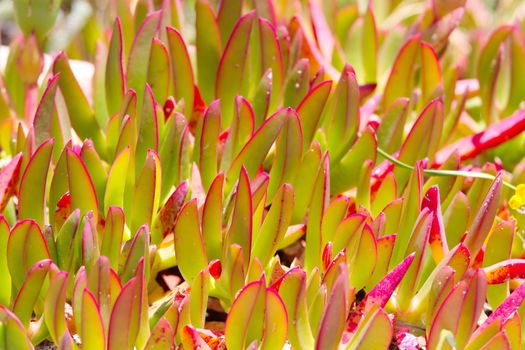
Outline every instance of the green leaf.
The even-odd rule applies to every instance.
[[[413,83],[415,71],[414,67],[420,56],[420,50],[421,34],[415,34],[409,38],[399,51],[393,65],[387,82],[384,91],[382,101],[382,110],[385,110],[389,106],[397,99],[401,97],[411,98],[412,94]]]
[[[255,13],[252,11],[242,16],[235,26],[225,48],[218,67],[215,89],[215,96],[221,100],[221,106],[223,121],[225,126],[229,126],[233,115],[233,109],[234,97],[242,94],[243,79],[245,79],[245,67],[247,59],[250,35]]]
[[[80,215],[83,215],[89,211],[93,212],[94,221],[98,223],[98,204],[96,192],[91,178],[84,162],[72,149],[66,149],[67,171],[69,182],[69,190],[71,197],[71,208],[73,209],[80,208]]]
[[[375,349],[387,349],[391,342],[394,332],[392,323],[386,311],[379,307],[374,307],[365,314],[350,342],[346,349],[358,350]]]
[[[11,277],[9,273],[9,269],[7,255],[7,248],[10,232],[9,224],[7,222],[4,216],[0,216],[0,282],[4,287],[0,291],[0,305],[10,305],[11,299]]]
[[[132,45],[128,60],[126,73],[127,83],[127,89],[133,89],[137,94],[137,105],[142,107],[142,102],[144,87],[146,82],[152,42],[152,40],[159,30],[161,23],[161,11],[156,11],[148,14],[137,32]]]
[[[83,139],[92,139],[99,154],[104,158],[106,157],[106,144],[105,137],[97,120],[94,112],[82,90],[72,71],[67,57],[65,53],[61,52],[56,57],[53,64],[53,70],[54,74],[60,73],[58,81],[61,92],[64,97],[71,124],[76,133]]]
[[[176,220],[174,231],[174,243],[177,260],[177,264],[185,280],[191,283],[195,278],[199,272],[207,267],[208,263],[203,239],[200,226],[196,199],[191,199],[181,210]]]
[[[274,110],[274,109],[280,101],[282,87],[284,79],[284,68],[282,55],[275,27],[271,22],[263,18],[258,18],[258,28],[260,39],[261,65],[262,72],[264,72],[271,68],[272,74],[272,94],[270,98],[270,110]],[[290,106],[295,107],[296,105],[290,105],[285,103],[285,106]],[[299,94],[298,99],[303,98]],[[308,72],[305,68],[304,72]]]
[[[147,84],[150,86],[156,101],[162,102],[167,100],[168,96],[171,96],[170,91],[172,84],[171,72],[169,71],[170,65],[170,58],[168,50],[164,43],[157,38],[153,38],[151,49],[150,58],[148,64]]]
[[[339,160],[345,154],[347,149],[352,145],[357,135],[360,121],[359,104],[360,99],[358,85],[353,67],[347,64],[341,72],[341,76],[333,94],[331,96],[324,114],[323,126],[326,132],[327,144],[329,150],[333,161]]]
[[[175,335],[173,329],[170,324],[166,318],[162,317],[156,324],[152,331],[144,350],[158,350],[173,349],[175,348],[174,339]]]
[[[362,134],[352,146],[348,152],[344,155],[340,161],[332,160],[333,167],[330,174],[331,182],[330,186],[331,192],[334,195],[345,191],[357,185],[358,183],[358,177],[354,175],[360,172],[363,164],[366,160],[370,160],[374,165],[377,155],[377,141],[374,133],[372,129],[368,127],[364,130]]]
[[[34,219],[42,227],[44,223],[45,210],[46,188],[47,176],[54,143],[53,139],[49,139],[38,147],[31,158],[25,170],[20,183],[19,194],[19,219]]]
[[[297,115],[292,109],[288,109],[286,122],[282,127],[275,144],[276,151],[270,174],[270,181],[268,187],[268,198],[272,199],[281,184],[286,183],[293,183],[298,173],[302,156],[303,141],[302,137],[300,121]]]
[[[144,271],[146,278],[149,278],[149,250],[150,234],[148,225],[143,225],[138,229],[131,242],[128,253],[123,264],[120,275],[123,282],[129,281],[136,273],[136,268],[142,259],[144,262]]]
[[[421,42],[420,50],[421,48],[421,102],[426,103],[432,98],[441,96],[443,91],[443,81],[439,59],[433,47],[429,44],[425,42]]]
[[[80,221],[80,209],[75,209],[64,222],[57,234],[56,240],[57,256],[58,259],[57,264],[62,270],[71,271],[72,268],[76,268],[77,261],[75,260],[78,258],[74,252],[74,247],[75,239]]]
[[[159,125],[158,116],[156,110],[156,104],[153,92],[148,84],[146,84],[143,99],[143,103],[138,128],[137,141],[135,147],[135,155],[134,159],[135,167],[135,174],[139,174],[142,166],[147,156],[148,150],[158,151],[159,131]]]
[[[326,307],[323,313],[320,323],[316,341],[315,349],[334,349],[332,350],[338,349],[342,334],[345,328],[345,322],[348,310],[348,297],[349,291],[347,279],[346,268],[341,268],[341,272],[335,282],[327,301]]]
[[[49,78],[45,89],[38,105],[33,122],[33,126],[35,131],[35,144],[39,145],[48,139],[52,137],[52,128],[54,120],[54,114],[56,113],[55,100],[56,91],[57,91],[59,75],[58,74]]]
[[[107,105],[107,113],[111,116],[120,111],[120,109],[125,97],[126,83],[124,72],[123,39],[123,34],[121,22],[119,17],[117,17],[113,27],[111,39],[109,45],[108,54],[106,63],[105,80],[105,89]]]
[[[332,86],[332,81],[324,81],[311,89],[302,100],[298,106],[297,111],[301,124],[304,144],[303,149],[303,154],[308,150],[315,135],[315,133],[318,128],[321,117]]]
[[[290,343],[294,349],[304,350],[313,348],[314,342],[314,338],[309,324],[308,317],[306,294],[306,275],[305,271],[299,268],[291,268],[282,278],[278,290],[288,313],[288,335]]]
[[[190,302],[190,312],[191,324],[196,327],[201,328],[205,326],[205,322],[207,310],[208,302],[208,297],[210,285],[210,278],[209,273],[206,269],[199,272],[196,276],[191,285]]]
[[[167,27],[168,43],[171,61],[172,73],[172,77],[174,84],[174,95],[177,101],[184,99],[184,108],[186,120],[190,120],[193,109],[194,101],[194,79],[192,67],[186,44],[181,34],[175,29],[171,27]]]
[[[124,196],[127,179],[127,174],[130,163],[130,149],[128,145],[120,154],[119,152],[112,164],[108,174],[105,193],[104,194],[104,199],[105,213],[113,206],[122,207],[124,206]]]
[[[280,349],[284,346],[287,338],[288,330],[288,317],[285,305],[278,293],[274,289],[267,288],[265,300],[264,321],[264,330],[272,330],[269,332],[267,331],[263,332],[263,340],[261,346],[262,350]]]
[[[321,230],[322,218],[327,207],[328,207],[330,195],[330,160],[328,155],[326,152],[320,162],[317,171],[310,200],[308,217],[307,222],[307,236],[309,237],[305,249],[305,268],[307,272],[311,272],[315,267],[320,266],[321,260],[322,239]]]
[[[515,226],[515,222],[511,221],[502,221],[494,226],[487,240],[486,249],[483,261],[483,266],[486,267],[511,258],[512,248],[514,238]],[[510,293],[509,288],[509,282],[498,285],[492,285],[488,286],[487,295],[487,300],[489,304],[494,309],[504,301]],[[490,278],[487,278],[489,285],[490,283]]]
[[[235,104],[234,117],[230,126],[230,130],[222,153],[220,168],[221,171],[227,171],[233,159],[237,156],[239,152],[252,136],[253,134],[255,121],[254,112],[249,102],[244,98],[240,96],[235,96]]]
[[[220,60],[222,53],[222,46],[218,24],[213,11],[207,0],[197,0],[195,5],[196,9],[196,51],[197,61],[198,83],[199,89],[205,102],[210,103],[214,97],[215,81]]]
[[[91,140],[84,140],[80,153],[80,155],[88,171],[89,175],[93,182],[97,197],[97,200],[101,209],[105,206],[104,202],[104,198],[106,190],[107,176],[107,171],[104,164],[97,153]]]
[[[108,213],[106,217],[104,231],[101,248],[101,255],[108,257],[109,260],[113,269],[118,269],[118,261],[120,253],[120,249],[123,238],[125,224],[124,213],[120,207],[112,206],[108,208]]]
[[[234,29],[235,23],[237,23],[242,14],[242,10],[243,0],[224,0],[220,2],[218,11],[217,20],[221,35],[221,39],[223,43],[227,41],[231,34]]]
[[[377,131],[378,146],[388,153],[393,153],[398,151],[402,143],[404,130],[405,125],[409,110],[410,102],[409,98],[398,98],[391,104],[385,112]]]
[[[66,295],[68,283],[68,278],[69,276],[67,272],[58,272],[51,280],[45,299],[44,308],[44,320],[54,343],[59,343],[61,338],[63,337],[67,330],[64,309],[66,301]]]
[[[7,244],[7,261],[11,277],[16,291],[22,287],[23,280],[30,268],[39,261],[46,259],[50,259],[50,255],[44,238],[38,224],[32,220],[28,219],[19,221],[12,229]]]
[[[213,180],[217,174],[218,158],[218,141],[221,130],[221,118],[220,101],[216,100],[210,104],[205,113],[202,123],[202,130],[200,138],[200,144],[194,147],[200,152],[198,154],[200,174],[204,189],[208,190]]]
[[[135,232],[141,225],[146,224],[151,228],[153,216],[157,211],[159,203],[161,182],[161,171],[160,160],[157,153],[148,148],[148,153],[141,172],[135,185],[132,207],[132,215],[130,219],[130,231]]]
[[[443,105],[439,100],[435,99],[428,104],[418,117],[400,149],[398,159],[404,163],[412,165],[418,160],[424,159],[428,157],[429,163],[432,163],[435,154],[438,148],[442,133],[444,116]],[[399,190],[404,188],[408,179],[409,173],[406,169],[395,167],[394,170]]]
[[[133,349],[139,329],[140,323],[140,305],[135,298],[140,300],[140,296],[137,298],[137,294],[140,293],[140,282],[136,277],[132,277],[123,287],[113,307],[111,315],[108,333],[108,349],[115,349],[119,348],[128,349]]]
[[[275,254],[277,250],[277,246],[284,236],[290,222],[293,210],[294,196],[294,191],[291,185],[285,183],[281,186],[274,199],[271,207],[265,218],[263,223],[254,241],[252,252],[252,256],[258,258],[262,266],[266,267],[270,260]]]
[[[14,313],[11,312],[6,306],[0,305],[0,332],[2,333],[2,337],[0,340],[0,346],[6,349],[11,349],[30,350],[34,348],[25,329]]]
[[[52,262],[50,259],[45,259],[34,264],[28,271],[21,288],[18,293],[14,301],[12,309],[17,316],[23,326],[27,329],[29,329],[31,319],[35,305],[41,293],[41,290],[43,286]]]
[[[296,117],[292,109],[289,108],[280,110],[266,120],[243,148],[234,160],[227,173],[226,177],[227,183],[226,190],[227,194],[233,185],[233,176],[237,176],[242,166],[246,168],[247,172],[252,178],[266,157],[268,152],[288,119]]]
[[[236,189],[234,207],[229,228],[226,234],[224,244],[223,246],[225,250],[224,254],[226,254],[232,244],[238,244],[242,249],[244,256],[244,268],[247,270],[251,255],[252,243],[252,227],[253,204],[249,178],[246,170],[243,165],[240,172],[239,179]]]
[[[498,210],[501,198],[502,186],[502,173],[499,173],[498,175],[491,185],[483,200],[481,207],[477,212],[467,232],[464,242],[472,255],[472,256],[476,256],[481,248],[492,226]]]
[[[88,289],[84,289],[82,296],[82,320],[80,334],[82,341],[82,349],[88,350],[105,349],[105,336],[104,327],[98,305],[93,294]]]
[[[202,212],[202,233],[206,252],[209,260],[220,259],[223,239],[222,226],[222,209],[223,201],[224,173],[219,173],[211,184],[206,197]]]

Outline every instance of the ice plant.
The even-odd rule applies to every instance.
[[[525,91],[519,79],[524,73],[525,47],[524,22],[512,13],[523,10],[518,1],[488,3],[480,0],[347,2],[260,0],[73,1],[63,7],[58,0],[19,0],[11,7],[20,31],[11,43],[0,78],[0,349],[37,349],[49,346],[61,349],[422,349],[520,349],[524,347],[525,251],[523,242],[525,195],[524,109]]]

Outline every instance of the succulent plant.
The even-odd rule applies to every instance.
[[[56,348],[61,349],[418,349],[522,349],[525,345],[525,184],[525,89],[519,78],[525,73],[524,6],[518,1],[415,1],[181,0],[96,1],[18,0],[11,7],[21,32],[10,44],[0,82],[0,349]]]

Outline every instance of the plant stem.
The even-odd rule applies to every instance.
[[[427,169],[423,169],[424,174],[434,176],[453,176],[468,177],[484,179],[493,180],[495,179],[495,176],[491,174],[480,172],[471,171],[453,170],[445,170]],[[397,159],[380,148],[378,146],[377,152],[386,159],[396,165],[402,168],[409,170],[414,170],[414,167],[403,162]],[[510,189],[514,191],[517,190],[515,186],[506,181],[503,181],[503,185]]]

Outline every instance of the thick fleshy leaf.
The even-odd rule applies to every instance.
[[[223,237],[222,228],[222,205],[224,178],[224,173],[219,173],[212,183],[206,197],[202,212],[202,232],[206,253],[210,261],[221,258],[221,253]]]
[[[42,227],[44,223],[47,176],[54,143],[53,139],[48,139],[35,151],[28,164],[21,179],[19,191],[19,219],[33,219]]]
[[[372,307],[364,316],[358,326],[357,330],[346,349],[358,350],[375,349],[387,349],[391,342],[394,332],[392,321],[386,311],[379,307]]]
[[[168,50],[165,44],[155,37],[152,42],[147,77],[147,84],[150,86],[156,101],[166,101],[170,93],[170,89],[173,81],[169,70],[170,68],[170,58]]]
[[[237,23],[242,13],[243,0],[221,0],[219,5],[217,19],[218,24],[220,31],[221,39],[224,44],[228,39],[234,29],[235,23]]]
[[[217,76],[215,87],[215,96],[221,100],[221,107],[224,124],[226,127],[230,124],[233,114],[233,109],[234,97],[242,93],[243,79],[245,79],[245,68],[248,51],[250,35],[255,13],[252,11],[242,16],[235,26],[225,48],[218,67]]]
[[[133,89],[137,94],[137,105],[142,107],[142,99],[144,88],[146,81],[151,48],[152,39],[158,31],[161,23],[161,11],[156,11],[148,14],[144,19],[141,26],[138,30],[134,39],[128,58],[126,76],[128,89]]]
[[[174,96],[177,101],[184,99],[184,109],[187,120],[190,120],[194,102],[194,77],[190,59],[186,45],[182,36],[177,30],[171,27],[167,27],[168,46],[169,48],[171,61]]]
[[[118,154],[112,164],[108,174],[104,199],[105,212],[107,212],[111,206],[124,207],[124,193],[126,185],[126,179],[130,162],[130,148],[126,147],[123,151]]]
[[[237,175],[241,169],[241,165],[245,167],[248,174],[252,177],[254,176],[257,170],[267,156],[267,154],[278,135],[288,119],[296,117],[292,109],[282,109],[267,119],[256,132],[236,157],[227,173],[226,179],[227,179],[227,193],[233,184],[233,177]]]
[[[262,72],[272,69],[272,94],[270,98],[270,110],[273,110],[281,96],[282,87],[284,79],[284,68],[282,55],[275,27],[271,22],[263,18],[258,18],[258,26],[260,38],[261,64]]]
[[[303,149],[303,154],[309,148],[319,124],[322,114],[332,86],[332,81],[324,81],[311,89],[298,106],[297,111],[301,124],[304,144]]]
[[[126,282],[132,278],[136,273],[136,268],[140,261],[143,260],[145,265],[144,272],[146,277],[149,277],[149,248],[150,236],[149,229],[147,225],[142,225],[138,230],[134,236],[129,247],[129,251],[126,258],[120,274],[122,281]]]
[[[210,104],[204,115],[204,118],[202,122],[202,130],[200,138],[200,145],[198,146],[199,154],[198,154],[200,174],[204,189],[208,190],[213,180],[217,174],[218,158],[218,141],[221,130],[221,120],[220,101],[216,100]]]
[[[105,336],[104,327],[100,313],[98,309],[98,305],[92,293],[88,289],[84,289],[82,297],[82,327],[80,331],[82,342],[82,349],[90,350],[103,349],[105,346],[106,337]]]
[[[333,161],[341,159],[344,155],[346,151],[353,143],[357,134],[360,122],[359,105],[359,90],[354,69],[351,65],[346,65],[341,73],[340,79],[328,103],[325,113],[323,125],[326,131],[327,145]]]
[[[326,307],[323,313],[320,323],[315,346],[315,349],[337,349],[343,332],[345,328],[345,322],[348,310],[348,293],[347,276],[345,273],[341,273],[335,282],[331,292],[328,298]]]
[[[71,268],[76,268],[75,264],[77,263],[79,258],[75,252],[75,246],[77,231],[80,224],[80,209],[75,209],[65,220],[57,234],[56,241],[56,246],[58,262],[58,266],[63,270],[70,271]]]
[[[293,268],[286,273],[282,278],[278,290],[288,313],[288,335],[290,343],[294,348],[301,349],[311,349],[314,344],[314,338],[309,323],[308,318],[306,294],[306,275],[305,271],[299,268]]]
[[[144,349],[147,350],[169,350],[175,348],[174,339],[174,332],[172,327],[169,322],[166,318],[162,317],[157,323],[153,329]]]
[[[25,329],[14,313],[12,313],[5,305],[0,305],[0,326],[3,331],[3,336],[0,340],[0,345],[6,349],[11,349],[30,350],[34,349],[34,348]]]
[[[204,327],[206,317],[210,284],[210,276],[208,270],[201,270],[196,276],[191,285],[190,302],[190,314],[191,324],[196,327],[200,328]]]
[[[421,113],[404,142],[399,153],[398,159],[407,164],[415,164],[416,161],[424,159],[428,157],[430,162],[434,159],[441,137],[444,116],[442,103],[438,100],[432,100]],[[404,188],[409,175],[407,170],[395,167],[394,171],[399,189]]]
[[[79,136],[84,139],[88,138],[92,139],[98,152],[105,158],[106,146],[105,137],[95,116],[95,114],[73,73],[67,57],[65,53],[61,52],[56,57],[53,64],[53,71],[55,74],[60,73],[60,77],[58,81],[60,89],[65,101],[72,127]]]
[[[135,232],[141,225],[146,224],[151,227],[154,213],[155,215],[158,209],[161,184],[161,167],[159,157],[155,151],[148,149],[147,156],[136,183],[133,195],[132,214],[130,222],[130,231]]]
[[[330,193],[330,160],[328,155],[326,152],[319,163],[310,200],[307,224],[307,234],[309,238],[305,248],[305,268],[308,272],[312,271],[315,267],[320,266],[321,259],[322,239],[321,232],[322,218],[329,203]]]
[[[0,305],[10,305],[11,299],[11,277],[9,271],[8,261],[7,256],[7,247],[10,234],[10,230],[9,225],[6,220],[4,216],[0,216],[0,282],[5,287],[0,290]]]
[[[511,258],[513,241],[514,241],[515,229],[515,221],[503,221],[495,225],[492,230],[487,242],[485,254],[483,261],[483,266],[486,267],[493,265]],[[488,286],[487,295],[487,301],[494,309],[503,302],[505,298],[509,295],[509,283],[507,282],[500,285]],[[490,275],[487,274],[487,282],[492,285]]]
[[[50,256],[45,239],[38,225],[35,221],[29,219],[20,221],[12,228],[7,245],[7,261],[10,273],[14,286],[17,290],[21,288],[24,278],[31,267],[40,260],[50,259]]]
[[[260,340],[263,333],[263,329],[266,287],[261,280],[248,283],[238,294],[231,308],[227,318],[225,331],[226,345],[229,349],[243,349],[254,340]]]
[[[189,282],[193,281],[199,272],[207,267],[208,263],[203,239],[201,231],[197,207],[197,203],[196,199],[191,199],[181,210],[176,220],[174,231],[174,239],[175,251],[179,268],[184,278]]]
[[[479,211],[476,214],[472,222],[464,241],[465,244],[473,256],[476,256],[481,248],[492,226],[497,213],[501,198],[502,186],[502,174],[500,173],[493,182],[485,196]]]
[[[385,112],[377,131],[378,146],[388,153],[394,153],[398,151],[402,143],[404,128],[409,111],[410,99],[401,97],[395,100],[388,108]]]
[[[41,289],[44,285],[44,282],[52,263],[50,259],[42,260],[34,264],[28,271],[21,288],[14,301],[12,309],[17,316],[23,326],[27,329],[29,329],[30,322],[35,305],[41,293]]]
[[[416,221],[409,241],[405,253],[406,254],[416,253],[414,258],[415,262],[411,265],[400,285],[397,296],[398,302],[401,308],[406,309],[410,303],[411,299],[415,292],[421,278],[427,253],[426,245],[430,234],[433,219],[432,212],[425,208],[424,208]]]
[[[105,76],[105,87],[107,110],[108,114],[111,116],[120,111],[121,105],[124,99],[126,88],[126,82],[124,74],[123,39],[122,25],[119,17],[117,17],[114,24],[107,57]]]
[[[92,210],[94,216],[95,222],[98,222],[98,203],[95,189],[92,180],[84,163],[80,157],[71,149],[66,149],[67,159],[67,172],[69,180],[69,190],[71,197],[71,208],[74,209],[79,208],[82,215]]]
[[[222,53],[222,47],[219,29],[213,10],[207,0],[197,0],[195,5],[196,9],[196,52],[197,60],[198,86],[204,100],[208,103],[214,98],[215,80],[217,75],[217,71]]]
[[[129,349],[133,348],[136,340],[140,325],[140,304],[135,300],[137,297],[137,293],[139,293],[140,283],[136,277],[134,277],[124,285],[116,301],[112,311],[111,316],[108,333],[108,348],[113,349],[122,348]]]
[[[279,187],[284,183],[292,183],[298,174],[301,158],[302,160],[302,149],[303,142],[300,122],[298,116],[293,110],[288,109],[288,117],[276,141],[276,148],[274,160],[270,174],[270,179],[268,187],[268,196],[271,201]]]
[[[261,349],[268,350],[275,349],[279,349],[283,347],[286,341],[288,332],[288,315],[283,301],[279,295],[275,290],[268,288],[266,291],[265,301],[264,320],[263,340],[261,345]]]
[[[52,125],[54,120],[53,115],[56,111],[55,102],[55,97],[58,85],[59,74],[53,76],[48,80],[47,85],[40,100],[33,122],[33,126],[35,131],[35,144],[39,145],[47,139],[52,138]]]
[[[58,272],[51,280],[45,299],[44,308],[44,319],[52,339],[55,343],[59,343],[61,338],[63,337],[67,330],[67,328],[64,310],[66,301],[66,295],[68,283],[68,278],[69,276],[67,272]]]
[[[352,146],[352,148],[338,161],[333,159],[333,169],[330,174],[331,184],[331,193],[335,194],[343,192],[357,185],[359,177],[354,175],[360,172],[365,161],[369,160],[375,163],[377,155],[377,142],[374,131],[367,127],[362,134]]]
[[[409,98],[412,96],[413,80],[415,71],[414,67],[419,57],[421,36],[419,33],[410,37],[399,51],[393,65],[387,82],[384,91],[382,102],[382,109],[384,110],[400,97],[405,97]]]
[[[148,150],[158,151],[159,131],[159,125],[158,116],[156,110],[156,104],[153,92],[148,84],[146,84],[144,92],[142,109],[138,123],[138,133],[135,148],[135,154],[134,158],[135,168],[135,174],[139,174],[142,166],[147,156]]]
[[[104,207],[104,197],[106,189],[107,177],[107,171],[104,164],[97,153],[91,140],[85,140],[80,151],[80,155],[88,171],[89,175],[93,182],[97,197],[97,200],[101,209]]]
[[[275,196],[272,206],[267,214],[261,227],[254,241],[252,255],[258,258],[262,266],[265,267],[277,250],[277,246],[283,238],[285,234],[291,219],[293,209],[294,197],[294,192],[292,187],[288,184],[283,184]]]

